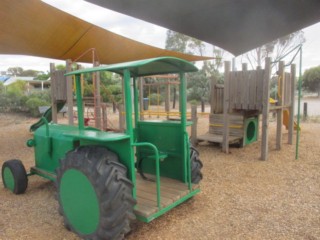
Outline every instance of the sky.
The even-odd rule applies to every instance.
[[[156,47],[163,48],[165,47],[166,34],[167,29],[113,11],[103,8],[81,0],[74,0],[70,1],[60,0],[43,0],[43,1],[68,13],[78,17],[86,21],[118,34]],[[306,41],[303,47],[303,70],[320,65],[320,22],[307,28],[303,29]],[[5,71],[10,67],[20,66],[24,69],[30,69],[42,71],[49,71],[49,65],[51,61],[57,64],[65,64],[65,62],[51,59],[27,56],[15,55],[0,55],[1,59],[0,66],[0,71]],[[224,60],[231,60],[233,56],[230,54],[224,54]],[[240,63],[240,56],[236,60],[239,65]],[[286,60],[290,61],[291,59]]]

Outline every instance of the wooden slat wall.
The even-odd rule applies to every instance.
[[[66,77],[63,75],[67,72],[64,70],[56,70],[51,73],[51,78],[54,78],[50,81],[55,81],[55,83],[53,87],[55,88],[53,92],[55,101],[59,101],[61,100],[66,101],[67,99],[67,89],[66,91],[67,86]]]
[[[229,87],[230,101],[229,103],[230,107],[230,111],[235,110],[258,110],[260,113],[262,110],[263,80],[265,71],[260,69],[256,70],[230,72],[230,89]],[[214,92],[213,95],[214,96],[213,103],[213,113],[218,114],[223,112],[223,85],[217,84],[212,88]],[[290,86],[287,87],[290,89]]]
[[[244,123],[244,116],[242,115],[229,114],[229,136],[242,137],[243,137],[244,133],[243,127]],[[223,135],[223,114],[210,114],[209,120],[210,119],[209,133],[219,135]]]

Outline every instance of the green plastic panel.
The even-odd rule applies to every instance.
[[[257,117],[253,117],[245,120],[245,145],[247,145],[257,141],[258,122],[258,118]]]

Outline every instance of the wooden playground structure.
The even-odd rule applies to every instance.
[[[196,141],[204,141],[221,143],[223,151],[229,153],[229,144],[238,143],[242,146],[249,144],[258,140],[259,137],[260,119],[262,115],[261,156],[262,161],[268,159],[268,140],[269,112],[276,112],[277,124],[276,149],[280,151],[283,140],[282,137],[283,124],[288,131],[288,143],[292,145],[293,139],[293,133],[295,125],[294,118],[295,75],[295,65],[291,65],[291,72],[285,72],[285,65],[283,61],[279,62],[278,79],[278,98],[274,105],[270,103],[271,58],[267,58],[264,69],[258,68],[255,70],[247,70],[247,65],[243,63],[241,71],[230,71],[230,62],[225,62],[224,85],[217,84],[213,79],[211,93],[211,108],[209,124],[209,130],[205,135],[197,136]]]

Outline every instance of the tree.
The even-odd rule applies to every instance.
[[[219,70],[222,65],[222,58],[224,54],[224,50],[214,46],[213,45],[212,54],[216,59],[213,61],[205,61],[203,65],[201,70],[197,72],[187,74],[188,84],[188,100],[194,100],[201,101],[202,106],[204,107],[204,102],[209,100],[210,92],[210,79],[215,77],[217,82],[221,82],[222,79]],[[166,49],[191,54],[197,54],[203,56],[206,51],[206,45],[202,41],[170,30],[168,30],[167,33],[166,45]]]
[[[262,66],[264,63],[266,57],[271,57],[273,58],[275,62],[279,61],[283,56],[296,47],[301,44],[305,42],[304,34],[303,31],[299,31],[292,33],[283,37],[266,44],[262,46],[252,50],[242,56],[242,58],[246,59],[249,63],[252,69],[256,69],[258,66]]]
[[[43,81],[44,80],[48,80],[50,76],[50,72],[44,73],[46,72],[39,72],[38,75],[33,79],[35,80],[39,80]]]
[[[28,77],[37,77],[40,72],[40,71],[29,69],[27,70],[23,70],[20,74],[19,76]]]
[[[311,68],[305,71],[302,78],[302,87],[306,90],[312,92],[317,92],[319,99],[320,97],[320,66],[312,68]]]
[[[180,33],[175,32],[171,30],[167,30],[167,36],[165,46],[166,49],[179,52],[190,54],[195,54],[203,56],[205,49],[205,45],[202,41],[188,36]]]
[[[23,73],[23,68],[19,67],[10,67],[9,69],[8,67],[7,73],[11,76],[21,76],[22,71]]]

